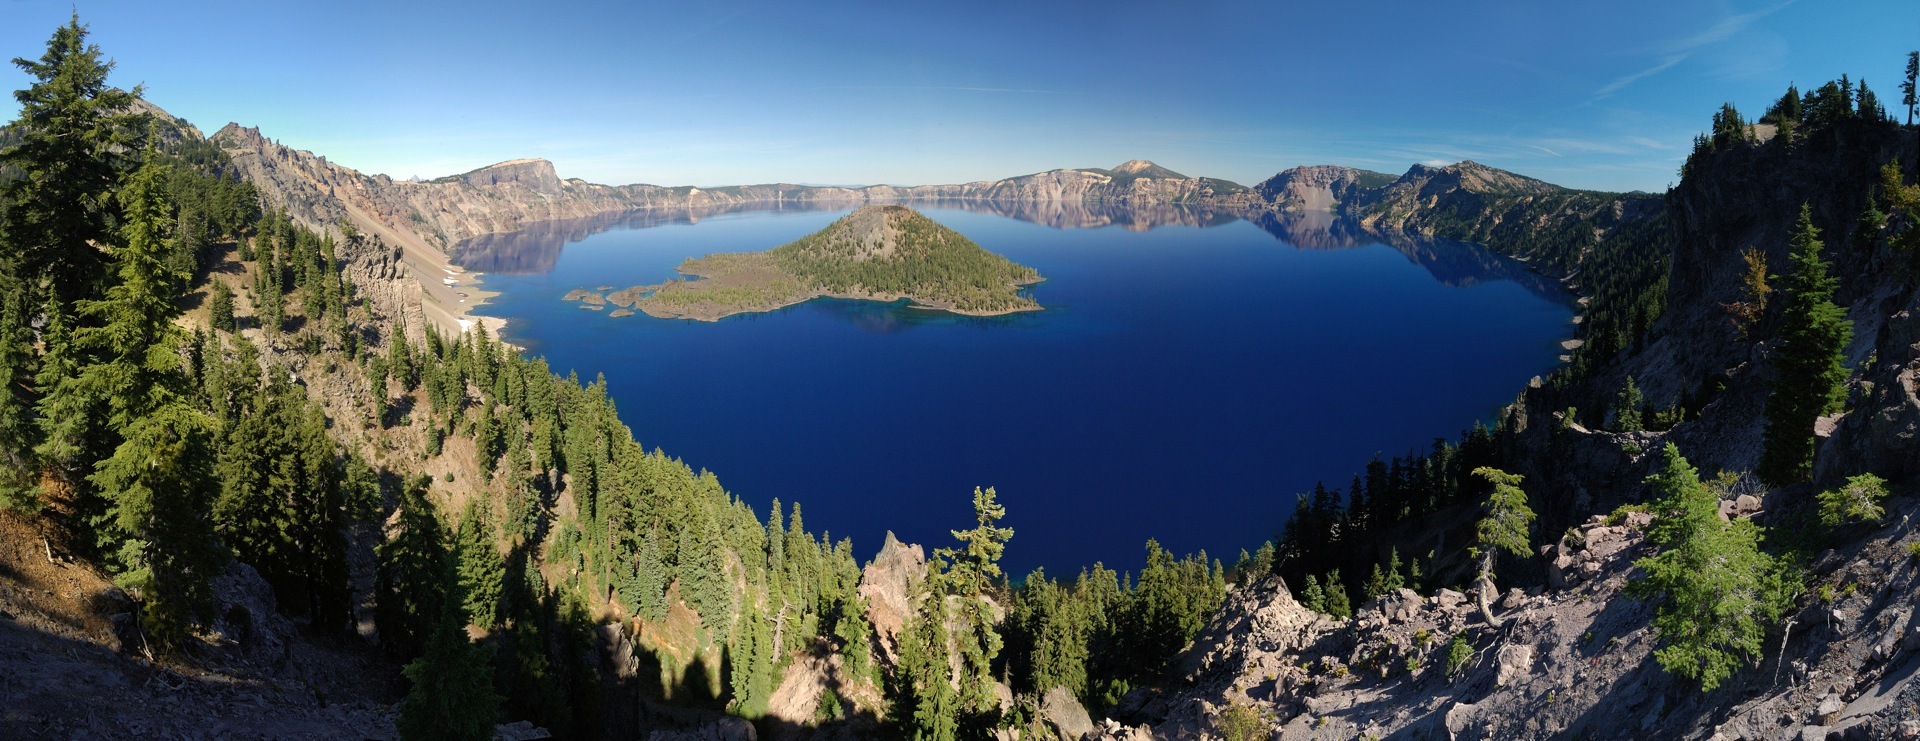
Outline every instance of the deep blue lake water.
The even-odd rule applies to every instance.
[[[571,289],[665,281],[683,259],[712,252],[769,249],[823,227],[849,210],[652,213],[558,225],[465,245],[455,256],[501,295],[480,312],[509,319],[506,338],[587,380],[603,372],[623,417],[641,442],[708,470],[764,516],[770,499],[802,503],[808,528],[853,538],[861,558],[870,557],[889,528],[907,542],[949,546],[951,530],[972,526],[971,489],[994,485],[1015,533],[1004,559],[1010,575],[1039,566],[1062,577],[1096,561],[1137,570],[1149,537],[1180,553],[1202,549],[1226,563],[1277,534],[1296,497],[1320,479],[1343,486],[1373,455],[1401,455],[1488,419],[1529,380],[1555,368],[1573,313],[1568,295],[1516,264],[1459,244],[1383,244],[1325,224],[1267,225],[1177,212],[1120,215],[1137,228],[1060,228],[1108,217],[1031,215],[1053,226],[979,211],[917,205],[924,213],[1048,278],[1030,290],[1046,311],[999,318],[967,318],[891,304],[827,300],[711,323],[587,312],[560,297]],[[1162,219],[1208,225],[1136,227]]]

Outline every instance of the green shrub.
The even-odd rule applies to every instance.
[[[1869,473],[1851,477],[1841,488],[1822,493],[1819,497],[1821,522],[1830,529],[1855,522],[1878,522],[1884,514],[1884,508],[1880,505],[1888,494],[1884,479]]]
[[[1466,665],[1473,655],[1473,651],[1464,634],[1455,636],[1449,645],[1447,652],[1446,667],[1446,674],[1450,676],[1457,675]]]
[[[1267,721],[1259,710],[1249,705],[1234,701],[1219,717],[1218,722],[1222,736],[1229,741],[1252,741],[1269,737],[1271,730]]]

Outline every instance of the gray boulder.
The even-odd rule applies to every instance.
[[[1088,713],[1068,689],[1056,687],[1045,693],[1039,708],[1041,717],[1065,739],[1076,741],[1093,732],[1094,725]]]

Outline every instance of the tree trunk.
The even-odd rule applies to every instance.
[[[1476,587],[1477,595],[1477,604],[1480,612],[1490,627],[1498,628],[1503,624],[1503,620],[1494,616],[1491,606],[1492,596],[1496,588],[1491,577],[1491,551],[1483,560],[1482,567]]]

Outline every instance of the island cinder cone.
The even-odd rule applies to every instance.
[[[770,251],[749,253],[718,253],[685,262],[678,271],[703,280],[677,280],[655,286],[639,286],[610,294],[604,300],[660,317],[714,320],[735,314],[768,311],[819,297],[888,301],[909,300],[918,306],[974,316],[1000,315],[1043,308],[1019,289],[1042,279],[1036,271],[986,250],[964,236],[910,208],[898,205],[867,205],[818,231]],[[569,298],[584,298],[592,294],[576,290]]]

